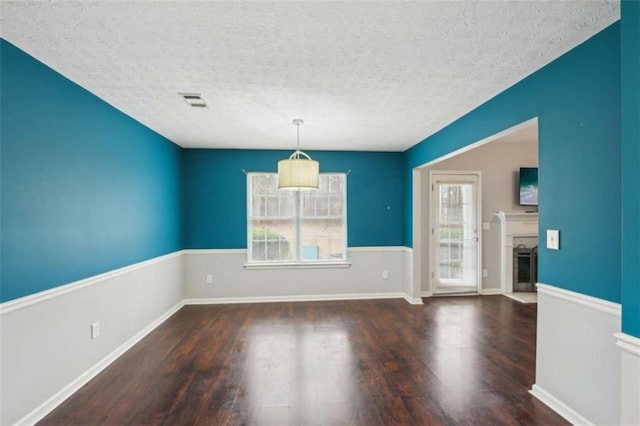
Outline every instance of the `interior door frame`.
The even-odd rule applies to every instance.
[[[472,176],[477,179],[476,214],[477,237],[476,282],[477,282],[476,291],[478,295],[482,294],[482,274],[483,266],[482,262],[483,258],[482,253],[483,238],[482,219],[482,171],[429,170],[429,227],[432,231],[428,233],[429,243],[428,242],[429,251],[428,259],[429,271],[428,277],[429,281],[429,290],[432,295],[436,295],[434,283],[436,266],[436,242],[434,236],[435,220],[434,213],[436,209],[434,204],[435,194],[435,184],[434,175],[468,176]],[[457,293],[451,293],[452,296]]]

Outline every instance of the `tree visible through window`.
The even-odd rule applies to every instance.
[[[248,259],[249,263],[286,263],[324,261],[342,261],[346,259],[346,174],[320,174],[319,190],[299,191],[277,190],[277,173],[248,173]]]

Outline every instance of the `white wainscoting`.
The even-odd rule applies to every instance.
[[[82,386],[159,324],[180,308],[183,300],[181,251],[150,260],[2,304],[0,308],[2,360],[1,365],[1,425],[35,423]],[[100,336],[91,341],[90,324],[100,321]]]
[[[410,301],[412,296],[405,293],[407,247],[363,247],[348,249],[348,260],[351,266],[335,268],[322,266],[314,269],[300,268],[248,269],[244,267],[246,260],[246,250],[184,250],[184,286],[186,303],[227,303],[348,299],[385,298],[403,297]],[[206,283],[206,275],[213,275],[213,281],[210,285]],[[382,274],[386,270],[389,278],[383,279]]]
[[[624,333],[616,333],[617,345],[620,351],[621,367],[621,424],[626,425],[640,425],[640,338],[635,337]]]
[[[621,366],[620,353],[615,344],[614,334],[621,330],[621,308],[618,304],[544,284],[538,284],[537,348],[536,367],[536,382],[532,389],[531,393],[574,424],[620,425],[620,395],[621,389],[620,370]]]
[[[414,305],[422,302],[412,294],[412,250],[405,247],[365,247],[348,249],[349,264],[337,268],[325,267],[298,269],[245,269],[246,250],[184,250],[112,271],[22,298],[0,304],[2,359],[0,373],[1,389],[0,424],[33,425],[75,392],[185,304],[364,299],[381,298],[403,298]],[[100,321],[100,337],[91,341],[90,325]],[[213,275],[213,284],[206,284],[207,274]],[[386,270],[389,278],[383,279],[382,272]]]

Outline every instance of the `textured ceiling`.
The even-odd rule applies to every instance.
[[[1,36],[127,114],[183,147],[256,148],[293,148],[295,141],[294,117],[306,120],[300,131],[302,149],[369,150],[404,150],[414,145],[619,19],[618,1],[534,1],[318,2],[261,2],[23,1],[1,1]],[[201,93],[210,107],[206,109],[192,109],[176,94],[180,91]]]

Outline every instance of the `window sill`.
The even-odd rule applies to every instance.
[[[248,270],[271,269],[321,269],[344,268],[348,268],[351,266],[351,262],[347,261],[330,261],[324,262],[321,261],[317,262],[286,263],[245,263],[244,268]]]

